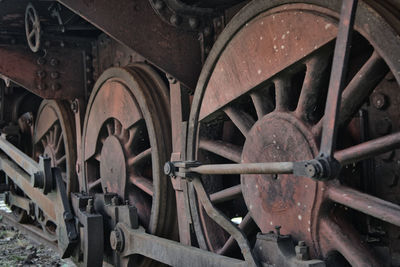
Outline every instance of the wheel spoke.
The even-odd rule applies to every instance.
[[[134,166],[141,163],[142,162],[147,159],[150,159],[151,157],[151,148],[149,148],[139,154],[129,159],[128,160],[128,166]]]
[[[136,135],[138,131],[138,129],[137,125],[132,126],[129,130],[129,138],[127,142],[126,142],[124,146],[126,150],[129,150],[132,145]]]
[[[247,236],[251,230],[254,229],[254,222],[252,218],[251,217],[250,213],[247,213],[245,217],[244,217],[242,221],[238,226]],[[235,246],[236,242],[232,236],[230,236],[222,248],[218,250],[218,254],[224,255],[226,254]]]
[[[320,223],[320,227],[319,234],[320,232],[322,242],[327,242],[331,251],[325,251],[326,255],[327,254],[332,251],[337,251],[343,255],[349,263],[353,266],[380,266],[380,265],[372,254],[370,250],[365,246],[361,239],[356,233],[356,231],[345,222],[341,222],[340,226],[336,223],[326,217],[322,217]]]
[[[108,122],[106,125],[108,136],[109,136],[113,135],[114,129],[113,122]]]
[[[367,98],[378,84],[385,76],[389,70],[386,64],[382,58],[375,51],[354,77],[344,90],[342,96],[341,106],[338,119],[339,126],[342,126],[350,120],[354,115],[361,107]],[[322,131],[323,118],[321,119],[312,131],[318,136]]]
[[[89,183],[88,186],[88,191],[90,191],[97,187],[101,186],[101,179],[99,178],[93,182]]]
[[[58,166],[63,163],[66,162],[66,155],[63,155],[62,157],[56,160],[56,165]]]
[[[395,149],[400,148],[400,132],[398,132],[366,142],[338,151],[333,156],[340,162],[342,166],[350,163],[354,163],[374,156],[388,152]]]
[[[275,110],[278,111],[287,111],[290,103],[290,93],[291,83],[290,78],[286,75],[282,75],[282,76],[275,79],[274,82],[275,86],[276,106]]]
[[[56,154],[57,153],[60,151],[61,145],[63,142],[62,143],[63,139],[63,135],[61,133],[57,143],[55,150]]]
[[[231,107],[227,107],[223,110],[226,114],[232,121],[241,132],[244,136],[246,136],[250,130],[254,122],[253,118],[248,114],[242,111],[235,109]]]
[[[327,191],[328,197],[330,199],[333,201],[369,215],[387,222],[391,223],[395,225],[400,226],[400,206],[392,203],[361,192],[355,190],[344,186],[339,185],[335,185],[329,187]]]
[[[319,54],[314,56],[305,63],[307,68],[297,107],[296,110],[296,115],[305,121],[310,121],[310,116],[314,111],[319,100],[319,96],[321,93],[321,85],[325,78],[323,74],[326,70],[329,62],[329,55],[324,51]]]
[[[220,140],[211,140],[201,139],[199,143],[199,148],[213,153],[237,163],[240,163],[241,159],[241,157],[242,147],[237,146]]]
[[[58,124],[57,123],[54,127],[54,133],[53,138],[54,136],[53,143],[55,145],[56,145],[59,137],[60,132],[60,128]]]
[[[342,125],[350,120],[359,109],[373,90],[382,80],[385,77],[389,70],[386,64],[383,59],[379,56],[377,52],[374,52],[368,60],[358,72],[355,76],[344,90],[342,97],[342,101],[341,108],[339,116],[339,125]]]
[[[28,39],[30,39],[35,35],[36,31],[37,30],[33,29],[32,30],[28,35]]]
[[[120,135],[122,130],[122,126],[120,122],[115,119],[113,120],[114,124],[114,135],[118,136]]]
[[[147,194],[151,196],[155,195],[154,194],[154,189],[153,185],[151,181],[143,177],[137,176],[132,175],[131,177],[130,175],[130,182],[143,191]]]
[[[257,115],[258,119],[260,119],[265,115],[274,110],[274,105],[272,101],[269,97],[264,94],[263,90],[259,90],[251,93],[250,94],[250,98],[251,96]],[[269,88],[273,85],[269,84]]]
[[[210,194],[210,199],[213,204],[214,204],[231,200],[239,197],[242,195],[241,186],[240,184],[235,186]]]

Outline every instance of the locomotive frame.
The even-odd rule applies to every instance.
[[[400,2],[396,0],[376,1],[280,0],[229,0],[207,1],[160,0],[114,1],[99,0],[19,1],[2,0],[0,4],[0,60],[1,126],[0,149],[1,189],[17,223],[31,225],[30,230],[58,247],[63,257],[71,257],[80,266],[100,266],[105,263],[121,266],[151,266],[161,264],[180,266],[395,266],[399,263],[400,206],[398,198],[400,127],[398,116],[400,96]]]

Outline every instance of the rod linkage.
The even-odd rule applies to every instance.
[[[341,167],[339,162],[333,158],[321,157],[317,157],[316,159],[298,162],[274,162],[252,163],[224,164],[203,164],[197,161],[185,161],[167,162],[164,167],[165,174],[174,177],[181,177],[190,180],[205,174],[212,175],[247,174],[292,174],[301,177],[308,177],[317,180],[327,180],[332,179],[337,176]]]

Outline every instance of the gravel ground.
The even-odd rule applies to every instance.
[[[57,252],[41,244],[37,244],[13,227],[2,222],[0,216],[0,267],[11,266],[54,266],[71,267],[76,266],[68,260],[62,260]],[[0,209],[4,210],[5,206],[0,199]]]

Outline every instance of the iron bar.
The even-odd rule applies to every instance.
[[[44,195],[43,192],[36,188],[33,188],[31,184],[31,177],[19,167],[12,161],[8,159],[6,155],[2,154],[0,157],[0,169],[5,172],[22,191],[36,204],[42,209],[45,214],[55,221],[56,220],[55,207],[55,195],[53,194]]]
[[[385,153],[392,150],[400,147],[400,132],[388,135],[350,147],[351,148],[344,149],[335,153],[334,156],[340,163],[342,166],[350,163],[354,163],[368,158],[374,155]]]
[[[172,266],[192,266],[196,267],[209,266],[238,266],[249,266],[246,262],[220,255],[194,247],[186,246],[177,242],[145,233],[143,229],[139,230],[132,229],[124,224],[120,223],[116,226],[122,230],[124,238],[124,250],[120,253],[124,258],[131,255],[138,254],[154,259],[162,263]]]
[[[39,165],[38,163],[21,151],[12,144],[5,139],[5,137],[0,137],[0,149],[6,154],[17,164],[25,171],[31,176],[38,172],[40,170]]]
[[[223,190],[210,194],[210,198],[211,202],[215,204],[230,200],[236,198],[242,194],[241,185],[239,184],[240,185],[233,186]]]
[[[337,121],[341,99],[341,94],[345,84],[347,70],[347,66],[350,50],[351,39],[357,4],[357,0],[343,0],[342,5],[339,28],[335,48],[332,69],[330,79],[327,99],[324,116],[322,137],[320,151],[320,156],[331,158],[336,145],[337,125]]]
[[[293,173],[293,162],[267,162],[265,163],[252,163],[230,164],[220,164],[200,165],[202,166],[188,168],[188,172],[193,172],[201,174],[289,174]]]
[[[337,203],[341,204],[369,215],[384,221],[391,223],[395,225],[400,226],[400,206],[392,203],[358,191],[344,186],[338,185],[330,186],[327,192],[329,199]]]

